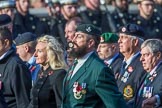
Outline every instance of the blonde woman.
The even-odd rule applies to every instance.
[[[40,64],[41,66],[41,70],[38,75],[37,80],[31,91],[31,101],[28,107],[29,108],[56,108],[60,107],[61,103],[61,93],[63,84],[63,80],[66,73],[65,69],[66,65],[65,60],[64,62],[63,48],[62,50],[60,43],[53,37],[48,35],[44,35],[46,36],[40,37],[37,41],[36,50],[34,54],[34,55],[36,58],[36,63]]]

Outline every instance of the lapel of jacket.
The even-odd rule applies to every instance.
[[[136,71],[135,68],[139,60],[140,56],[139,57],[140,53],[127,67],[125,70],[125,71],[121,76],[119,79],[120,81],[118,81],[118,86],[121,87],[123,83],[123,81],[121,81],[121,77],[122,78],[126,71],[130,74],[129,75],[128,80],[124,83],[127,83],[133,72]],[[131,70],[128,68],[132,68],[132,72],[128,72],[129,71]]]
[[[86,72],[89,67],[89,66],[96,56],[95,52],[94,54],[93,52],[91,56],[90,54],[90,56],[87,60],[75,74],[71,79],[68,85],[67,86],[66,88],[65,86],[67,85],[64,84],[64,95],[62,96],[65,96],[69,90],[73,87],[74,82],[75,82]],[[65,84],[65,79],[64,82]]]
[[[153,83],[157,76],[158,76],[159,72],[161,72],[162,67],[162,63],[160,64],[159,65],[156,70],[155,70],[157,75],[152,79],[152,82],[150,78],[149,80],[150,80],[147,85],[148,86],[149,86]],[[152,75],[151,76],[152,78]]]

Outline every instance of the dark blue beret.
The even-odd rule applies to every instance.
[[[36,35],[29,32],[25,32],[27,33],[20,34],[15,38],[14,42],[16,46],[18,46],[26,43],[32,41],[36,40]]]
[[[145,34],[143,28],[141,26],[134,24],[128,24],[124,26],[119,29],[119,33],[123,33],[129,35],[136,36],[141,38],[144,37]]]
[[[80,31],[87,34],[95,36],[100,36],[101,34],[101,32],[99,28],[91,24],[82,24],[78,25],[78,26],[76,30],[77,32]]]
[[[11,20],[12,21],[10,16],[6,14],[1,14],[0,17],[0,27],[3,27],[9,24],[10,22],[11,24]]]

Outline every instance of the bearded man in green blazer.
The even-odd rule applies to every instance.
[[[118,90],[113,73],[104,63],[97,55],[95,51],[97,46],[100,39],[100,30],[94,26],[90,24],[82,24],[77,27],[77,31],[73,40],[69,45],[71,46],[71,54],[76,58],[77,64],[73,63],[77,66],[72,65],[69,70],[67,75],[64,80],[63,97],[62,104],[62,108],[127,108],[127,107],[124,100],[122,95]]]

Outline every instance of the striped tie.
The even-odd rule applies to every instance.
[[[150,74],[147,74],[147,75],[139,90],[138,95],[139,97],[143,92],[144,86],[146,86],[146,85],[149,81]]]
[[[122,64],[120,72],[120,76],[124,74],[125,70],[125,66],[127,65],[126,61],[123,61]]]
[[[68,71],[69,72],[66,80],[66,86],[68,84],[70,80],[73,73],[74,69],[78,62],[79,61],[75,60],[72,65]]]

